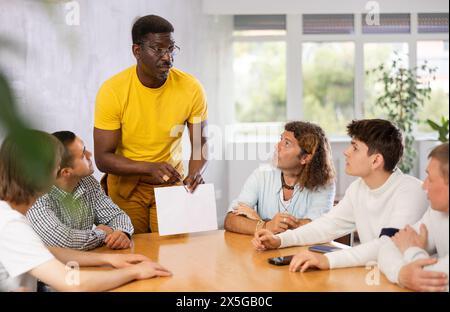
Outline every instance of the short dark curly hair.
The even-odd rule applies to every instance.
[[[133,44],[141,44],[145,36],[149,33],[169,33],[174,32],[174,28],[172,24],[168,21],[160,16],[154,15],[147,15],[139,18],[134,22],[132,29],[132,38]]]
[[[364,143],[368,146],[368,154],[372,155],[375,153],[379,153],[383,156],[384,162],[384,170],[391,173],[395,168],[402,157],[404,148],[403,144],[402,133],[394,124],[387,120],[379,119],[365,119],[363,120],[353,120],[347,127],[347,132],[350,137],[358,140]]]
[[[301,186],[305,187],[308,189],[315,190],[319,187],[325,186],[331,183],[336,175],[332,161],[330,145],[325,133],[321,127],[313,123],[300,121],[293,121],[285,124],[285,130],[293,133],[301,149],[300,157],[306,154],[312,155],[311,161],[302,167],[298,180]]]

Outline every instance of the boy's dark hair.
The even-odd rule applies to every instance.
[[[132,38],[133,44],[141,44],[143,41],[145,36],[149,33],[170,33],[174,31],[174,29],[171,23],[165,19],[159,16],[155,15],[147,15],[137,19],[134,23],[132,29]]]
[[[432,150],[428,156],[428,158],[433,158],[439,161],[440,165],[440,170],[442,175],[444,179],[447,183],[448,185],[449,177],[449,144],[448,142],[440,145],[436,147]]]
[[[299,158],[306,154],[312,155],[311,161],[307,164],[303,166],[298,178],[298,182],[305,187],[312,190],[325,186],[332,182],[335,176],[333,162],[332,164],[331,149],[327,138],[321,127],[313,123],[300,121],[295,121],[285,124],[285,130],[293,133],[301,150]]]
[[[403,154],[403,141],[401,131],[389,121],[380,119],[365,119],[363,120],[353,120],[347,127],[347,132],[350,137],[358,140],[364,143],[368,146],[368,156],[377,153],[382,154],[384,161],[384,171],[391,172],[395,169]]]
[[[39,196],[48,190],[53,182],[54,178],[53,174],[59,163],[61,155],[64,151],[62,144],[53,136],[47,133],[41,131],[25,129],[27,130],[21,130],[20,134],[8,135],[0,147],[0,199],[19,204],[27,204],[35,197]],[[30,161],[30,154],[34,155]]]
[[[64,152],[61,158],[60,170],[64,168],[71,167],[72,165],[73,155],[71,155],[68,149],[68,146],[74,142],[76,138],[76,136],[73,132],[69,131],[58,131],[51,134],[54,136],[64,145]]]

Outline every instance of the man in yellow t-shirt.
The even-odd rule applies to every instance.
[[[154,188],[184,183],[189,191],[193,192],[199,184],[203,183],[202,172],[206,164],[206,139],[202,134],[207,122],[207,106],[205,93],[200,83],[192,76],[176,68],[172,68],[173,56],[179,49],[175,44],[172,34],[174,30],[170,22],[159,16],[148,15],[138,19],[134,24],[132,30],[133,43],[132,48],[137,64],[117,74],[103,83],[97,95],[95,111],[94,142],[95,160],[98,168],[106,174],[103,180],[103,184],[112,200],[129,215],[135,229],[135,233],[158,232]],[[184,177],[181,146],[181,139],[185,124],[188,127],[191,145],[191,153],[188,175]]]

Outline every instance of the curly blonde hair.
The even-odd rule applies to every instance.
[[[331,147],[323,129],[319,126],[310,122],[296,121],[285,124],[285,130],[293,133],[301,149],[300,158],[306,155],[312,155],[311,159],[307,164],[303,165],[298,177],[298,181],[301,186],[313,190],[331,183],[335,177],[335,172],[331,155]]]

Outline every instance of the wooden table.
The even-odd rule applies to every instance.
[[[308,291],[316,292],[329,291],[402,291],[403,289],[391,283],[380,272],[378,285],[367,285],[366,278],[372,271],[363,267],[355,268],[320,271],[311,271],[303,273],[292,273],[288,271],[288,266],[275,266],[268,263],[266,258],[294,254],[307,247],[294,247],[262,252],[255,251],[251,242],[251,236],[238,234],[219,230],[207,232],[161,237],[157,234],[141,234],[133,236],[134,245],[132,252],[145,255],[172,271],[173,276],[133,282],[118,288],[113,291],[181,291],[259,291],[293,292]],[[103,247],[96,250],[96,252],[112,252],[108,249]],[[127,253],[131,250],[114,251],[120,253]]]

